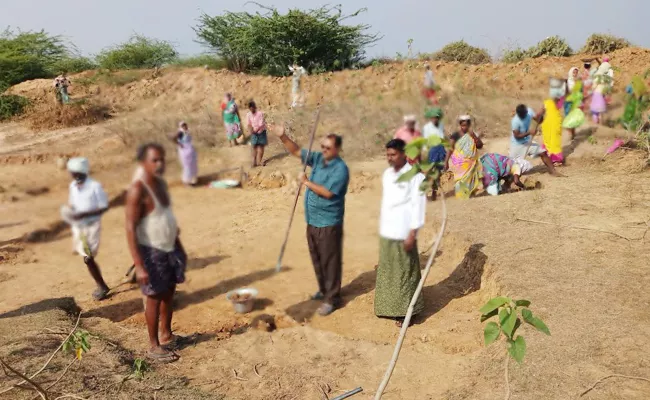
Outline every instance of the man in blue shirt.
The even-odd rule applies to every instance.
[[[516,109],[516,113],[511,122],[511,128],[512,132],[511,139],[509,157],[513,159],[519,158],[524,159],[528,156],[537,157],[539,156],[552,175],[558,175],[549,156],[545,149],[535,142],[531,143],[532,139],[530,128],[531,122],[534,120],[540,123],[542,114],[536,115],[533,109],[523,104],[519,104]]]
[[[349,180],[349,170],[344,161],[338,156],[342,145],[342,138],[335,134],[329,134],[321,143],[321,152],[311,152],[307,158],[308,151],[301,148],[286,135],[284,127],[279,127],[275,133],[290,153],[312,168],[309,180],[303,173],[300,178],[303,185],[307,188],[305,194],[305,216],[307,224],[307,242],[318,282],[319,290],[312,298],[316,300],[324,300],[318,311],[321,316],[330,315],[340,304],[340,295],[342,275],[342,261],[343,223],[345,207],[345,201]]]

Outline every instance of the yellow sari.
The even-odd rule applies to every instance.
[[[449,170],[453,172],[455,181],[455,193],[457,198],[467,199],[481,186],[482,170],[478,157],[478,150],[475,142],[470,133],[466,133],[463,137],[458,140],[455,145],[454,150],[450,158]]]
[[[541,125],[542,134],[544,147],[548,153],[553,163],[563,163],[562,144],[562,116],[554,100],[548,98],[544,103],[545,112],[544,119]]]

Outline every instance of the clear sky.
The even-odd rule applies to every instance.
[[[450,0],[446,1],[426,0],[346,0],[343,10],[347,13],[366,6],[368,11],[349,21],[369,24],[385,37],[367,52],[369,56],[394,56],[396,52],[406,53],[407,41],[412,38],[415,52],[432,52],[452,41],[464,39],[471,44],[486,48],[493,54],[515,44],[527,47],[548,36],[557,35],[565,37],[574,48],[579,48],[591,32],[609,33],[626,38],[639,46],[650,47],[650,0],[546,0],[537,2],[508,0]],[[0,0],[0,26],[32,30],[44,29],[50,33],[63,35],[87,55],[96,53],[103,48],[125,40],[134,33],[171,41],[183,56],[200,53],[205,50],[194,41],[195,35],[192,28],[202,11],[214,16],[227,9],[233,11],[243,10],[256,11],[256,6],[242,2],[230,2],[213,0]],[[329,0],[270,0],[260,2],[266,5],[273,5],[282,11],[292,8],[315,8],[326,3],[337,4]]]

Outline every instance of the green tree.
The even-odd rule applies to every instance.
[[[0,87],[10,86],[27,80],[51,77],[54,73],[52,69],[53,65],[70,55],[70,51],[60,37],[50,35],[43,31],[35,32],[21,32],[15,33],[7,28],[0,36]]]
[[[262,11],[254,14],[246,12],[226,12],[222,15],[214,16],[203,14],[199,19],[199,24],[194,28],[199,42],[211,49],[227,62],[230,69],[237,71],[252,71],[277,75],[284,75],[288,73],[287,66],[295,62],[313,71],[333,71],[351,67],[361,61],[365,54],[365,48],[378,40],[379,35],[367,33],[369,26],[364,24],[354,25],[343,25],[344,20],[357,16],[366,9],[361,9],[349,15],[343,15],[340,7],[326,7],[305,11],[291,8],[286,14],[282,14],[276,9],[256,4]]]
[[[174,61],[178,56],[176,49],[168,42],[150,38],[137,34],[132,36],[129,40],[116,46],[101,51],[96,58],[100,67],[111,70],[126,69],[138,69],[155,68]]]

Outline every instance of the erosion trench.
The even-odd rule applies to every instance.
[[[393,321],[375,318],[373,307],[378,224],[384,144],[405,113],[422,109],[417,87],[419,71],[404,64],[314,78],[307,108],[290,112],[282,106],[284,80],[195,70],[164,71],[162,77],[143,79],[122,87],[88,88],[84,95],[113,105],[113,119],[90,126],[33,131],[25,120],[0,125],[1,158],[0,207],[0,357],[27,374],[39,369],[73,325],[78,311],[82,311],[80,326],[92,333],[90,352],[73,364],[49,392],[55,397],[70,393],[86,399],[331,399],[360,385],[365,391],[352,398],[371,399],[381,379],[399,333]],[[461,201],[448,197],[449,226],[424,290],[425,310],[408,332],[406,341],[384,399],[496,399],[504,396],[503,359],[506,353],[503,341],[484,348],[479,309],[492,296],[505,295],[531,300],[533,310],[550,327],[550,338],[524,326],[528,352],[522,365],[510,364],[511,399],[650,399],[650,383],[613,377],[580,397],[595,381],[611,374],[650,377],[650,363],[645,350],[650,344],[648,231],[649,177],[642,153],[625,148],[602,159],[607,147],[625,132],[604,127],[584,126],[573,142],[565,136],[566,178],[551,178],[539,162],[527,178],[539,182],[540,189]],[[148,345],[139,289],[121,284],[106,301],[92,302],[93,284],[80,257],[73,255],[68,228],[59,221],[58,208],[67,201],[69,178],[61,167],[68,156],[83,155],[90,158],[92,176],[103,184],[113,202],[102,220],[102,239],[97,260],[110,286],[118,286],[131,263],[124,237],[123,192],[132,177],[134,145],[145,140],[164,140],[180,119],[188,119],[199,150],[200,188],[182,187],[173,148],[169,147],[167,173],[175,212],[190,259],[185,283],[179,286],[173,329],[193,339],[174,365],[156,365],[143,381],[124,380],[136,358],[144,357]],[[274,268],[291,209],[299,165],[271,135],[264,168],[249,169],[249,147],[225,148],[215,109],[221,91],[229,90],[232,84],[240,102],[254,96],[276,124],[285,121],[291,135],[303,144],[321,93],[323,116],[318,136],[334,130],[345,134],[343,154],[352,174],[346,205],[344,249],[343,307],[328,317],[320,317],[310,296],[317,288],[305,240],[302,197],[299,202],[280,274]],[[539,60],[541,70],[523,65],[474,67],[444,64],[438,68],[447,94],[445,122],[450,130],[456,113],[472,112],[484,133],[487,151],[507,152],[510,114],[520,100],[542,98],[544,74],[565,69],[553,60]],[[261,295],[250,315],[235,314],[225,294],[239,287],[255,287]],[[426,251],[438,230],[440,203],[427,204],[427,224],[418,237],[420,251]],[[45,386],[54,384],[73,356],[60,353],[37,380]],[[244,177],[243,188],[222,190],[206,187],[211,180]],[[43,82],[27,82],[11,90],[39,97]],[[35,392],[15,389],[0,396],[12,399],[32,399]],[[0,392],[17,379],[0,376]],[[616,97],[611,119],[620,112],[620,96]]]

